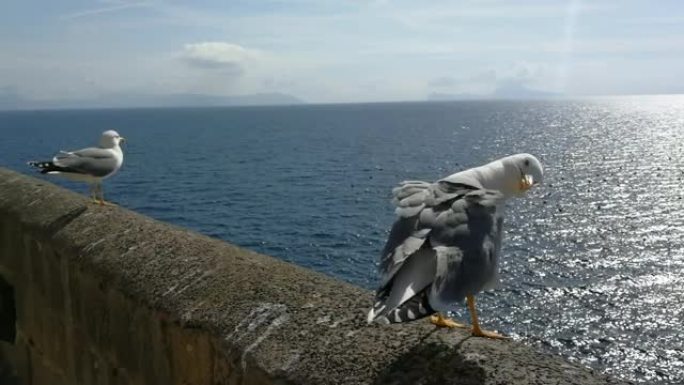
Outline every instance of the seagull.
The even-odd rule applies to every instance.
[[[420,181],[404,181],[392,191],[397,216],[381,256],[379,265],[380,285],[376,292],[375,302],[368,314],[368,322],[395,323],[412,321],[430,316],[430,322],[440,327],[467,327],[442,315],[452,310],[466,299],[472,322],[471,332],[474,337],[507,338],[497,333],[481,329],[477,314],[474,296],[481,291],[492,289],[499,283],[499,257],[501,249],[504,205],[510,197],[523,197],[528,190],[543,181],[543,169],[539,160],[532,155],[522,153],[501,158],[485,165],[456,173],[432,183]]]
[[[88,183],[90,195],[93,201],[102,205],[106,204],[101,184],[103,180],[115,174],[123,164],[123,153],[119,143],[126,140],[113,130],[109,130],[102,133],[98,147],[91,147],[73,151],[61,151],[53,157],[52,161],[29,161],[29,165],[40,169],[41,174],[58,175],[67,179]]]

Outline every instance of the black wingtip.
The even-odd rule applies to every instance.
[[[61,168],[57,166],[52,162],[44,161],[29,161],[28,160],[27,165],[40,169],[41,174],[45,174],[51,171],[59,171]]]
[[[388,324],[410,322],[418,320],[431,315],[437,312],[429,305],[429,290],[425,289],[420,292],[396,308],[392,309],[386,309],[385,305],[383,300],[377,300],[368,315],[368,323],[375,322]]]

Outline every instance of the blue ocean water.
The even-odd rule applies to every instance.
[[[58,149],[73,149],[93,145],[103,130],[114,128],[127,138],[123,170],[104,185],[107,198],[130,209],[373,289],[376,261],[394,217],[389,199],[392,186],[405,179],[432,180],[515,152],[535,153],[546,166],[545,184],[524,198],[510,202],[506,216],[501,288],[480,296],[481,319],[486,327],[497,329],[527,343],[616,376],[645,383],[684,383],[684,165],[684,96],[648,96],[569,101],[478,101],[439,103],[406,103],[278,107],[0,112],[0,165],[35,175],[24,162],[48,158]],[[87,187],[48,177],[54,182],[86,194]],[[465,309],[456,316],[467,317]]]

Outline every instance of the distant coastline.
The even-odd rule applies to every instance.
[[[148,95],[129,95],[100,97],[89,100],[54,100],[48,101],[24,99],[19,97],[8,97],[0,87],[0,112],[44,111],[65,110],[153,109],[200,108],[281,107],[304,107],[353,105],[378,105],[464,102],[541,101],[566,101],[620,99],[639,97],[647,97],[656,98],[661,97],[684,96],[684,93],[661,94],[581,95],[555,93],[525,88],[519,89],[501,87],[488,94],[446,93],[434,92],[429,94],[423,99],[327,102],[309,102],[292,95],[283,93],[265,93],[229,96],[222,96],[198,94]]]
[[[121,108],[164,108],[187,107],[213,107],[264,106],[269,105],[274,106],[297,105],[307,104],[303,100],[293,95],[282,93],[263,93],[228,96],[182,93],[184,94],[155,95],[135,94],[114,94],[97,97],[92,99],[74,100],[35,100],[27,99],[15,93],[5,92],[0,92],[0,111],[17,110],[43,110],[66,109],[98,109]]]

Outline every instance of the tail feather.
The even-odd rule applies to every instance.
[[[385,302],[389,296],[391,290],[392,279],[384,286],[379,288],[376,292],[375,298],[375,302],[373,306],[370,310],[368,314],[367,319],[368,323],[372,322],[383,316],[387,311]]]
[[[26,163],[30,166],[40,169],[41,174],[46,174],[52,172],[73,172],[69,168],[63,167],[56,165],[51,161],[30,161]]]
[[[394,323],[411,322],[431,315],[437,312],[429,305],[429,295],[430,285],[420,292],[394,309],[387,309],[383,300],[376,297],[376,302],[368,314],[368,321],[369,323],[374,321],[387,324]]]

